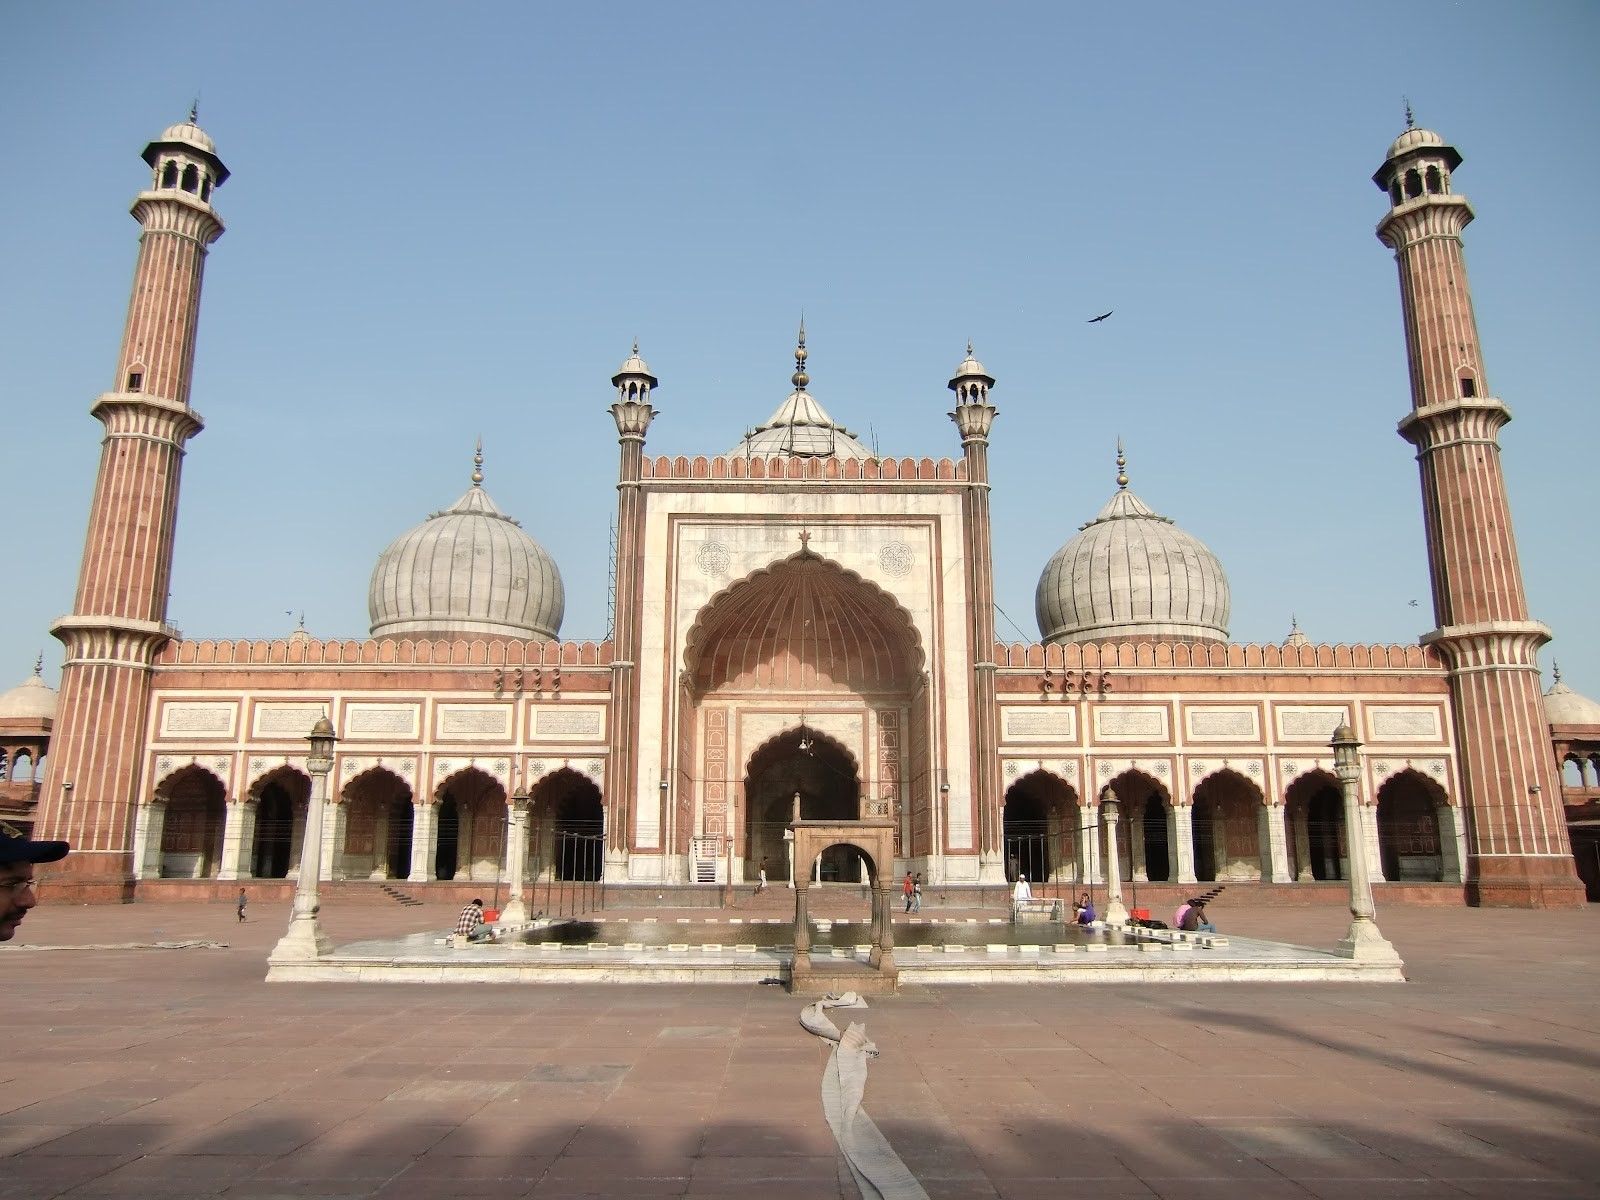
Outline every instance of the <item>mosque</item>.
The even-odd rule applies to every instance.
[[[1459,235],[1474,213],[1452,184],[1461,156],[1437,134],[1408,124],[1373,177],[1388,203],[1376,233],[1397,259],[1413,401],[1398,430],[1418,450],[1436,626],[1415,645],[1316,645],[1295,628],[1280,645],[1230,643],[1228,577],[1208,547],[1134,493],[1120,447],[1108,501],[1056,549],[1041,544],[1037,643],[996,641],[987,458],[996,381],[969,349],[952,374],[952,453],[940,459],[881,457],[832,417],[811,391],[803,327],[794,354],[793,390],[762,425],[701,457],[659,457],[646,451],[658,382],[635,346],[610,379],[619,449],[614,631],[601,643],[561,641],[565,596],[558,564],[486,490],[481,449],[463,494],[382,549],[370,580],[368,639],[186,640],[166,622],[179,478],[187,443],[204,425],[189,396],[204,263],[224,227],[212,201],[230,173],[192,114],[144,148],[151,179],[131,208],[142,229],[130,307],[112,388],[92,403],[105,434],[73,609],[51,628],[66,648],[59,697],[36,676],[0,697],[1,806],[75,850],[47,879],[59,895],[102,900],[213,894],[295,876],[312,785],[305,735],[327,714],[338,738],[326,792],[320,874],[336,885],[456,894],[520,870],[531,883],[591,878],[655,897],[792,874],[787,827],[793,819],[893,819],[896,874],[912,869],[944,889],[996,886],[1019,875],[1062,889],[1103,879],[1105,821],[1119,821],[1135,882],[1224,881],[1275,896],[1343,877],[1355,852],[1389,891],[1445,901],[1542,907],[1582,902],[1579,872],[1600,807],[1600,707],[1558,683],[1541,696],[1536,654],[1551,635],[1527,614],[1496,436],[1511,414],[1485,381]],[[1343,722],[1361,738],[1360,828],[1345,828],[1329,740]],[[812,867],[820,880],[855,880],[860,860],[836,846]]]

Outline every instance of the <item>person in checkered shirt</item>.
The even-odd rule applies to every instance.
[[[459,916],[453,932],[458,939],[465,939],[469,941],[487,941],[492,935],[492,930],[484,921],[484,901],[480,898],[475,898],[465,906]]]

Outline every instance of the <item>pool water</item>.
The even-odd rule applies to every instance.
[[[664,946],[670,944],[752,944],[765,948],[791,948],[794,940],[791,923],[732,923],[697,921],[691,923],[568,919],[525,931],[520,939],[526,944],[585,944],[599,942],[614,945],[633,943]],[[895,948],[953,945],[980,948],[993,944],[1050,946],[1059,944],[1124,946],[1133,944],[1121,931],[1087,929],[1078,925],[1055,922],[989,924],[989,922],[895,924],[894,933]],[[872,942],[871,922],[812,922],[812,949],[852,948]]]

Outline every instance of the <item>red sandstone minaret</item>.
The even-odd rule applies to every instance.
[[[229,174],[191,112],[189,120],[168,129],[142,152],[154,175],[149,188],[138,195],[131,209],[142,230],[125,330],[112,389],[99,397],[90,410],[106,427],[73,611],[51,629],[66,647],[59,704],[38,822],[45,837],[67,839],[74,846],[60,873],[111,889],[124,887],[131,875],[129,858],[153,655],[172,634],[166,622],[180,472],[185,442],[204,426],[189,404],[203,269],[208,247],[225,229],[209,201]]]
[[[967,542],[962,549],[970,565],[968,572],[969,633],[973,666],[971,704],[973,801],[978,823],[981,878],[986,882],[1005,881],[995,651],[993,566],[987,452],[991,427],[999,410],[989,402],[989,391],[995,381],[975,358],[969,342],[966,356],[947,385],[957,396],[956,408],[948,415],[957,425],[968,470],[968,486],[963,496]]]
[[[670,797],[657,798],[639,781],[637,671],[644,549],[644,504],[641,487],[643,451],[649,426],[657,413],[650,404],[652,390],[660,384],[639,355],[637,343],[612,380],[618,396],[610,410],[616,423],[620,449],[616,579],[615,583],[612,678],[612,716],[610,728],[608,795],[615,798],[607,830],[607,877],[623,879],[636,804],[659,804]],[[664,811],[660,818],[663,831],[669,826]]]
[[[1436,133],[1414,126],[1407,110],[1407,128],[1394,143],[1373,181],[1390,197],[1391,209],[1377,227],[1377,238],[1396,251],[1414,410],[1399,424],[1399,433],[1418,449],[1436,628],[1422,639],[1440,652],[1449,668],[1468,833],[1467,893],[1472,903],[1541,907],[1584,902],[1568,842],[1540,694],[1536,653],[1551,636],[1546,627],[1529,619],[1496,436],[1511,414],[1487,386],[1459,234],[1475,215],[1465,198],[1451,191],[1451,172],[1462,162],[1459,153]]]

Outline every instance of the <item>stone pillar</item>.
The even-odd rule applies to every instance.
[[[437,850],[437,801],[417,797],[413,805],[412,859],[409,882],[426,882],[434,879],[434,866]]]
[[[1171,807],[1170,839],[1174,865],[1174,878],[1176,882],[1187,884],[1197,882],[1194,858],[1193,811],[1191,805],[1174,802]]]
[[[1144,823],[1142,819],[1130,819],[1130,878],[1137,882],[1148,882],[1148,868],[1146,856]]]
[[[1374,882],[1385,882],[1386,878],[1383,870],[1381,850],[1378,830],[1376,805],[1362,804],[1360,808],[1362,843],[1368,866],[1369,879]]]
[[[330,796],[326,802],[322,824],[323,830],[319,880],[334,880],[336,868],[343,875],[343,853],[347,813],[345,806]]]
[[[1298,882],[1313,882],[1315,878],[1311,857],[1309,837],[1309,806],[1294,812],[1291,818],[1292,828],[1295,843],[1297,872],[1295,877]]]
[[[372,880],[387,880],[389,876],[388,856],[390,809],[388,801],[376,807],[374,823],[373,846],[373,862],[368,877]]]
[[[1081,883],[1092,885],[1102,880],[1101,855],[1100,817],[1097,804],[1086,804],[1083,808],[1083,817],[1080,829],[1080,845]]]
[[[218,880],[233,880],[250,877],[249,851],[253,838],[254,804],[245,798],[226,801],[222,851],[218,876]]]
[[[796,885],[795,894],[794,943],[797,956],[809,952],[811,941],[809,924],[808,901],[809,882],[803,882]]]
[[[1358,754],[1360,744],[1348,723],[1341,723],[1331,741],[1335,756],[1335,768],[1341,788],[1346,829],[1349,834],[1349,902],[1352,921],[1346,936],[1338,945],[1339,953],[1356,960],[1399,964],[1399,957],[1393,946],[1382,936],[1375,919],[1375,908],[1368,874],[1358,790],[1360,772]]]
[[[1114,792],[1108,787],[1102,791],[1101,810],[1105,831],[1107,860],[1106,865],[1106,884],[1107,890],[1106,921],[1108,925],[1125,925],[1130,917],[1122,898],[1117,826],[1119,805]]]
[[[871,964],[883,971],[891,972],[895,971],[893,921],[894,894],[886,881],[881,880],[874,888],[874,906],[879,915],[875,932],[873,948],[869,956]]]
[[[138,878],[160,879],[162,871],[162,845],[166,804],[164,800],[156,800],[138,807],[137,815],[135,864]]]
[[[1461,818],[1461,810],[1450,804],[1442,804],[1436,810],[1440,837],[1442,876],[1444,882],[1460,883],[1464,881],[1464,864],[1466,860],[1466,844],[1465,831]]]
[[[1261,821],[1264,827],[1264,841],[1268,848],[1269,881],[1275,883],[1290,882],[1292,877],[1289,869],[1286,820],[1287,808],[1282,804],[1263,805],[1261,812]]]
[[[525,922],[528,918],[523,896],[526,867],[528,803],[526,796],[511,796],[507,825],[505,859],[508,884],[508,897],[501,911],[500,921],[510,923]]]

